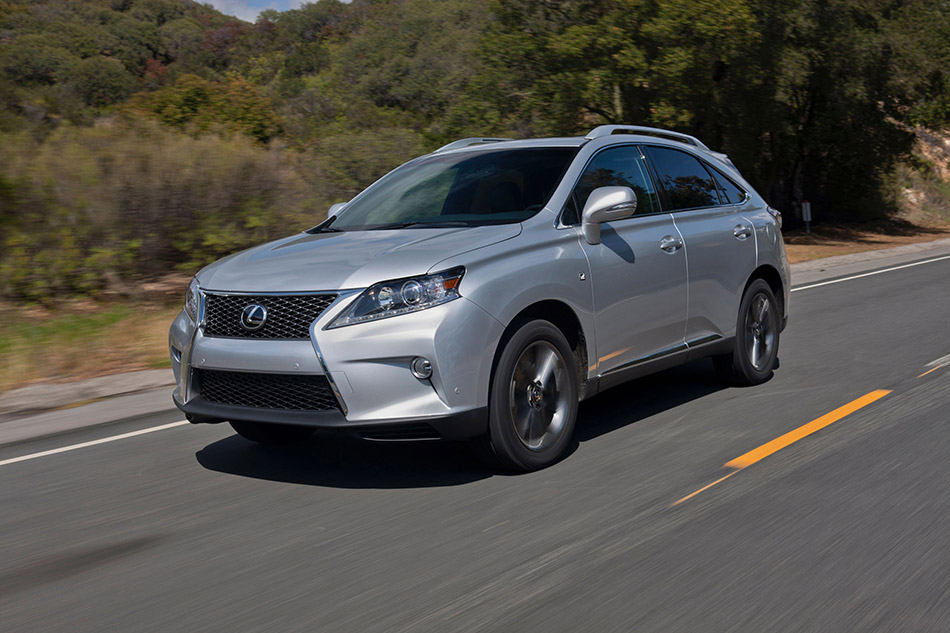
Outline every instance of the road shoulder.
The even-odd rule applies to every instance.
[[[950,238],[902,246],[892,248],[831,257],[804,262],[791,265],[793,287],[800,286],[872,271],[919,261],[950,254]]]

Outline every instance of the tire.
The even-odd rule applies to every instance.
[[[780,318],[777,301],[769,285],[763,279],[755,279],[747,288],[740,303],[734,348],[732,353],[713,357],[713,362],[718,374],[727,382],[739,386],[752,386],[760,384],[769,379],[777,365],[778,352],[780,336]]]
[[[487,434],[475,441],[475,453],[491,466],[505,470],[525,472],[544,468],[558,461],[565,453],[571,442],[578,408],[578,379],[573,353],[564,335],[552,323],[542,320],[532,320],[521,325],[504,345],[492,376],[489,403],[489,429]]]
[[[240,421],[231,421],[230,425],[239,435],[251,441],[264,445],[283,445],[305,440],[312,435],[313,430],[307,427],[301,426]]]

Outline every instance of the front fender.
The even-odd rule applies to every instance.
[[[526,308],[541,301],[555,300],[567,305],[574,313],[580,323],[586,341],[588,358],[597,358],[594,328],[591,273],[588,260],[579,243],[577,233],[573,228],[555,229],[553,225],[546,222],[535,222],[525,226],[525,230],[516,238],[439,262],[432,270],[454,267],[458,265],[465,266],[466,272],[460,287],[461,294],[480,307],[506,327]]]

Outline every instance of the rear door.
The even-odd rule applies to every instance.
[[[688,313],[684,339],[691,347],[734,336],[739,304],[745,284],[756,265],[756,240],[752,223],[742,216],[741,209],[747,197],[744,191],[719,172],[691,153],[670,147],[652,145],[645,148],[654,168],[667,209],[671,211],[676,227],[683,236],[688,264]]]
[[[590,264],[597,356],[595,374],[606,375],[685,348],[683,337],[686,315],[686,260],[681,238],[669,214],[662,211],[643,155],[637,145],[608,146],[593,156],[576,186],[562,218],[565,223],[579,225],[580,213],[593,189],[604,186],[628,186],[637,194],[637,213],[631,218],[602,225],[602,242],[593,246],[580,239]]]

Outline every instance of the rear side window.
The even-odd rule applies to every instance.
[[[650,146],[648,150],[658,174],[659,185],[665,190],[670,203],[670,211],[715,206],[720,204],[716,182],[700,161],[686,152],[664,147]]]
[[[725,176],[716,170],[712,171],[718,184],[719,194],[723,204],[739,204],[745,201],[747,193],[741,189]]]
[[[625,186],[631,188],[637,196],[637,214],[655,213],[660,211],[656,193],[639,150],[636,146],[618,146],[605,149],[594,156],[586,168],[566,205],[562,219],[564,224],[575,224],[580,221],[581,213],[592,191],[598,187],[611,186]]]

